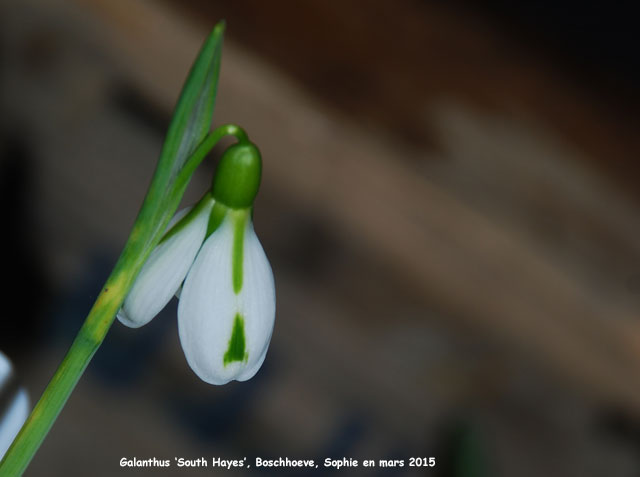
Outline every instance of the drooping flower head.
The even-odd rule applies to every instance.
[[[211,384],[224,384],[232,380],[245,381],[257,372],[265,358],[275,320],[275,291],[272,270],[252,225],[253,203],[260,184],[261,160],[259,152],[253,144],[241,143],[230,147],[224,154],[218,166],[211,191],[191,209],[177,214],[157,248],[153,251],[139,275],[118,316],[121,322],[130,327],[142,326],[152,319],[182,287],[178,309],[178,323],[180,340],[189,365],[200,378]]]

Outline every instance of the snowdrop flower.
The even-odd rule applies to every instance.
[[[261,172],[260,154],[254,144],[242,143],[230,147],[224,154],[218,166],[211,191],[192,209],[176,215],[165,236],[146,262],[118,316],[121,322],[130,327],[142,326],[151,320],[179,290],[178,323],[180,340],[189,365],[200,378],[211,384],[224,384],[232,380],[244,381],[255,375],[265,359],[274,324],[275,314],[275,291],[272,270],[252,225],[253,202],[259,187]]]
[[[0,461],[6,452],[28,416],[29,412],[29,400],[25,390],[17,386],[10,361],[1,351],[0,353]]]

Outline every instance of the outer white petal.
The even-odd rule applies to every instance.
[[[29,410],[29,400],[26,391],[20,388],[13,396],[9,396],[8,405],[6,408],[0,409],[0,460],[2,458],[28,416]],[[11,364],[4,354],[0,352],[0,397],[5,398],[4,393],[12,391],[3,389],[8,381],[12,372]]]
[[[12,372],[12,366],[8,358],[0,351],[0,390],[4,385],[6,380],[8,380]]]
[[[245,234],[243,274],[243,286],[240,295],[240,311],[243,316],[247,317],[245,321],[245,331],[247,342],[247,347],[250,351],[248,362],[235,379],[242,381],[248,380],[256,374],[265,359],[274,328],[276,303],[274,279],[271,267],[257,236],[254,231],[253,225],[250,220]]]
[[[0,417],[0,460],[1,460],[26,420],[30,410],[28,395],[24,389],[19,389],[17,393],[11,402],[3,416]]]
[[[154,249],[143,267],[118,314],[118,318],[124,325],[135,328],[145,325],[163,309],[180,287],[201,246],[205,237],[211,206],[206,207],[187,225],[179,232],[160,244]],[[169,225],[168,230],[181,218],[191,209],[182,209],[173,219]]]
[[[244,234],[243,257],[243,287],[237,295],[233,291],[232,276],[233,223],[229,215],[216,231],[206,241],[199,253],[184,283],[178,310],[179,336],[189,365],[200,378],[211,384],[224,384],[232,380],[247,380],[255,374],[264,360],[273,329],[275,316],[275,293],[273,273],[249,219]],[[246,361],[234,361],[225,365],[224,356],[228,349],[237,312],[241,315],[244,321],[245,350],[248,354]]]

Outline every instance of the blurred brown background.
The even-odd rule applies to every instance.
[[[2,237],[4,254],[0,348],[14,360],[23,382],[35,400],[58,365],[122,247],[148,185],[180,86],[208,30],[221,18],[228,20],[215,124],[235,122],[243,126],[263,151],[264,177],[255,212],[256,229],[271,260],[277,282],[278,310],[273,342],[263,369],[252,381],[213,388],[199,381],[189,369],[178,343],[174,302],[147,327],[132,331],[116,323],[26,475],[210,475],[211,469],[168,472],[120,469],[119,458],[263,457],[389,459],[436,456],[435,469],[377,469],[370,475],[497,476],[640,476],[640,193],[637,83],[640,77],[635,18],[625,6],[578,2],[364,1],[237,1],[15,0],[0,3],[0,192],[5,212]],[[215,155],[194,178],[184,203],[197,198],[210,183]]]

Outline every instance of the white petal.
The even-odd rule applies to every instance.
[[[12,367],[8,359],[4,354],[0,352],[0,402],[6,402],[8,406],[0,408],[0,461],[29,415],[29,400],[26,392],[23,388],[13,389],[4,389],[6,384],[9,382],[12,371]],[[13,393],[13,395],[5,396],[6,393]]]
[[[0,351],[0,390],[4,385],[5,381],[9,378],[12,372],[12,366],[8,358]]]
[[[124,325],[135,328],[145,325],[163,309],[177,291],[184,279],[205,237],[211,205],[202,210],[193,220],[177,233],[161,243],[154,249],[143,267],[118,314],[118,318]],[[182,209],[172,220],[168,229],[187,213],[190,209]]]
[[[247,220],[243,245],[243,283],[238,295],[234,292],[232,279],[233,221],[230,213],[217,230],[206,240],[185,280],[178,308],[178,319],[180,339],[189,365],[200,378],[211,384],[224,384],[232,380],[247,380],[255,374],[264,360],[271,336],[275,317],[275,289],[271,268],[252,226],[251,221]],[[237,313],[241,316],[244,323],[246,361],[229,361],[225,366],[225,354],[228,350]]]
[[[29,401],[27,393],[24,389],[20,389],[15,396],[8,407],[6,413],[0,417],[0,461],[8,449],[29,415]]]
[[[246,365],[235,379],[242,381],[248,380],[256,374],[265,359],[273,331],[275,319],[275,289],[273,273],[271,267],[257,236],[254,231],[253,224],[249,221],[248,227],[245,233],[243,275],[243,286],[239,295],[240,299],[240,312],[245,318],[245,331],[247,342],[247,346],[252,352]]]

